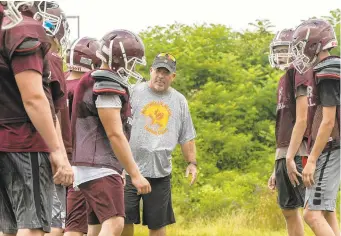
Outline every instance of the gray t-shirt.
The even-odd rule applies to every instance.
[[[134,87],[131,100],[132,112],[132,129],[130,141],[130,146],[135,160],[141,172],[144,177],[157,178],[164,177],[170,174],[172,170],[171,154],[177,144],[183,144],[195,138],[196,132],[191,117],[186,98],[180,93],[171,87],[166,93],[162,94],[155,93],[149,87],[147,82],[138,84]]]

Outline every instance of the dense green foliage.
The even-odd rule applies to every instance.
[[[169,52],[177,58],[177,76],[174,87],[186,96],[188,100],[192,116],[198,135],[196,141],[200,173],[196,185],[189,187],[189,180],[183,178],[186,166],[179,148],[175,152],[173,156],[173,182],[174,206],[181,217],[205,216],[215,216],[221,213],[239,209],[255,211],[255,207],[260,204],[262,197],[267,196],[268,192],[266,185],[274,164],[275,140],[274,134],[276,97],[276,87],[282,72],[275,70],[269,66],[268,57],[269,44],[274,35],[271,31],[271,23],[265,20],[250,24],[251,28],[243,32],[236,32],[226,26],[208,24],[188,26],[176,23],[165,27],[158,27],[149,28],[140,33],[146,48],[148,64],[150,66],[155,55],[160,52]],[[340,38],[340,9],[330,12],[330,16],[325,16],[335,27],[338,39]],[[142,69],[144,76],[148,78],[149,67]],[[336,55],[340,55],[340,46],[331,52]],[[276,199],[270,196],[272,203]]]

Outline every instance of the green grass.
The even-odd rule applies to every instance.
[[[167,235],[172,236],[235,236],[286,236],[284,221],[282,221],[284,227],[280,230],[272,230],[270,227],[266,228],[259,228],[250,225],[255,225],[251,222],[248,221],[253,218],[251,214],[247,215],[240,215],[228,216],[222,217],[216,220],[209,222],[202,220],[198,220],[188,225],[179,224],[177,223],[173,225],[167,227]],[[135,227],[135,236],[148,236],[148,231],[147,227],[143,227],[140,225]],[[305,225],[305,236],[312,236],[314,235],[307,225]]]
[[[285,220],[276,202],[276,198],[277,194],[268,192],[256,197],[258,197],[258,204],[251,210],[240,210],[234,213],[222,212],[219,217],[205,219],[201,217],[195,219],[191,219],[184,217],[180,210],[176,208],[175,211],[176,223],[167,227],[167,235],[170,236],[245,236],[287,236]],[[137,225],[135,228],[135,236],[148,236],[148,228],[145,226]],[[304,223],[305,236],[312,236],[314,235],[308,225]],[[337,208],[338,221],[340,222],[340,207]],[[339,194],[337,206],[340,206],[340,196]],[[302,208],[300,211],[302,216]]]

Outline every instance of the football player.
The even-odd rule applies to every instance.
[[[304,73],[313,68],[314,78],[309,85],[308,94],[308,125],[307,129],[308,137],[308,146],[309,154],[307,162],[302,173],[305,186],[307,187],[304,206],[304,219],[316,235],[320,236],[329,235],[340,235],[335,209],[337,195],[340,183],[340,57],[336,56],[331,56],[329,51],[338,44],[333,27],[328,21],[317,19],[311,19],[301,23],[295,30],[293,37],[292,51],[294,59],[293,64],[300,73]]]
[[[50,231],[51,223],[52,199],[54,183],[67,186],[73,183],[73,171],[67,159],[65,150],[58,137],[55,126],[56,118],[51,91],[49,87],[50,81],[50,74],[47,54],[51,46],[41,21],[45,16],[46,12],[52,5],[44,1],[27,1],[5,2],[1,2],[10,17],[3,18],[3,25],[7,26],[7,30],[2,30],[0,43],[1,79],[0,107],[1,111],[0,120],[0,196],[0,230],[7,234],[20,235],[41,235]]]
[[[96,52],[99,48],[99,42],[94,38],[86,37],[82,37],[75,40],[66,51],[66,60],[68,72],[65,75],[67,87],[69,110],[69,114],[72,115],[72,106],[74,91],[81,78],[85,73],[98,68],[101,66],[101,60],[96,56]],[[64,236],[83,236],[83,234],[98,235],[100,230],[100,226],[97,221],[88,233],[87,211],[85,198],[81,191],[76,191],[71,185],[68,189],[67,198],[67,212],[65,232]],[[70,139],[64,141],[65,145],[68,143],[72,144],[71,135],[71,127],[69,127]],[[71,120],[71,117],[67,118]],[[71,163],[72,159],[70,159]]]
[[[137,64],[145,65],[143,41],[135,34],[127,30],[113,30],[104,35],[100,41],[100,47],[96,54],[102,61],[100,69],[88,72],[83,75],[74,91],[71,123],[73,139],[73,158],[72,163],[76,172],[74,186],[78,187],[86,199],[88,210],[88,226],[89,232],[100,223],[101,227],[100,235],[121,235],[124,225],[125,210],[124,205],[124,189],[122,175],[122,166],[131,177],[134,185],[137,189],[139,194],[148,194],[151,190],[150,184],[141,174],[134,160],[128,143],[131,127],[129,120],[131,116],[129,77],[142,78],[134,69]]]
[[[308,71],[303,75],[297,72],[292,65],[291,45],[293,33],[293,29],[285,29],[278,32],[275,36],[270,45],[270,53],[269,60],[272,67],[285,71],[284,75],[280,78],[277,90],[276,129],[276,158],[274,171],[268,182],[269,188],[273,190],[276,188],[278,192],[278,202],[286,221],[288,236],[304,235],[303,222],[298,208],[303,207],[305,188],[301,176],[303,168],[303,163],[307,155],[307,144],[304,136],[307,125],[307,112],[308,108],[307,101],[307,84],[312,78],[312,70]]]

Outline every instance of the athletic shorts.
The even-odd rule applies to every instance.
[[[54,186],[50,161],[48,153],[10,153],[0,152],[0,229],[3,233],[14,234],[20,229],[41,229],[46,232],[50,232],[51,222],[53,192]]]
[[[337,194],[339,189],[340,183],[340,149],[332,151],[322,153],[318,159],[316,164],[316,168],[315,172],[314,177],[315,184],[311,187],[306,189],[305,206],[310,210],[331,211],[331,212],[335,211]]]
[[[132,185],[131,179],[129,175],[126,176],[125,197],[125,203],[126,215],[125,224],[140,224],[140,203],[141,197],[143,202],[143,225],[148,225],[148,228],[154,230],[159,229],[165,226],[175,223],[175,218],[172,206],[171,191],[171,175],[161,178],[146,178],[149,182],[151,186],[152,190],[149,194],[141,195],[137,195],[137,189]]]
[[[290,181],[287,171],[286,164],[286,158],[276,160],[275,168],[276,182],[276,187],[278,192],[278,196],[277,200],[279,205],[281,209],[286,209],[288,210],[303,207],[305,194],[305,187],[303,183],[302,178],[298,176],[297,177],[300,183],[298,186],[294,187]],[[294,159],[296,164],[296,168],[299,173],[302,173],[303,169],[302,159],[304,163],[305,157],[296,156]]]
[[[55,185],[53,197],[52,214],[52,220],[51,227],[63,229],[65,228],[66,208],[66,189],[64,186],[60,185]]]
[[[98,224],[102,224],[106,220],[112,217],[125,217],[124,200],[123,180],[121,176],[117,174],[107,176],[103,177],[86,182],[79,185],[79,188],[85,198],[87,205],[88,224],[91,225]]]
[[[85,197],[81,191],[75,191],[73,187],[69,187],[68,189],[67,200],[67,210],[66,223],[65,232],[80,232],[84,234],[86,234],[88,230],[87,210]]]

